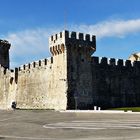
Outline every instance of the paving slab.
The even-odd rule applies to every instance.
[[[130,113],[92,113],[84,112],[86,113],[74,112],[62,112],[46,110],[24,110],[6,111],[2,111],[1,109],[0,114],[0,140],[140,140],[140,114]]]

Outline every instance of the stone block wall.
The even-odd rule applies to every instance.
[[[11,45],[8,41],[4,40],[1,40],[0,38],[0,64],[5,68],[9,68],[9,64],[10,66],[9,61],[9,50]]]
[[[2,57],[0,64],[4,64],[0,68],[0,109],[6,109],[10,108],[13,101],[17,102],[17,108],[24,109],[53,109],[57,110],[74,109],[92,109],[96,106],[99,106],[103,109],[117,107],[140,106],[140,61],[132,62],[128,60],[125,61],[120,59],[119,60],[103,58],[99,59],[98,57],[90,57],[95,52],[96,48],[96,37],[93,35],[91,36],[87,34],[72,32],[64,31],[49,37],[49,46],[52,57],[50,58],[37,61],[22,66],[13,70],[8,70],[5,68],[9,67],[9,52],[10,44],[6,41],[0,41],[0,57]],[[5,50],[5,48],[7,52],[4,58]]]
[[[89,34],[78,33],[74,32],[67,32],[67,34],[68,38],[66,39],[67,57],[67,72],[68,86],[68,90],[67,94],[68,96],[68,100],[67,109],[89,109],[92,105],[92,89],[91,64],[91,54],[95,52],[96,48],[96,38],[94,35],[90,36]]]
[[[10,71],[0,66],[0,109],[8,109],[8,107],[10,103],[9,92],[10,94],[10,81],[9,83],[10,79],[10,73],[11,75]]]
[[[93,97],[93,105],[101,106],[103,108],[123,107],[132,106],[140,106],[140,82],[139,84],[140,78],[140,62],[138,61],[133,62],[135,63],[130,63],[132,62],[128,60],[124,61],[119,59],[120,60],[110,59],[110,60],[106,58],[102,58],[101,57],[100,62],[98,57],[94,57],[93,56],[91,66],[92,64],[92,77]]]
[[[66,78],[63,72],[64,72],[63,67],[65,67],[65,65],[59,65],[64,62],[63,61],[63,54],[58,58],[52,57],[49,59],[39,60],[38,62],[34,62],[30,64],[21,66],[18,71],[18,80],[16,92],[16,97],[15,99],[17,103],[17,108],[26,109],[54,109],[58,110],[62,109],[66,109],[66,101],[67,103],[66,96],[66,92],[67,88],[66,84],[67,84]]]

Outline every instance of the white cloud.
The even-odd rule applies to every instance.
[[[98,23],[94,25],[74,25],[72,28],[77,31],[91,34],[95,34],[97,36],[97,40],[98,39],[105,37],[124,37],[129,34],[134,33],[140,32],[140,19],[135,19],[133,20],[117,20],[105,21]]]
[[[50,55],[48,49],[49,51],[48,44],[48,37],[52,34],[59,32],[58,29],[53,29],[37,28],[39,29],[30,30],[26,30],[18,32],[10,33],[8,33],[8,35],[2,37],[5,39],[9,41],[12,45],[10,49],[11,65],[13,67],[18,66],[22,64],[28,63],[39,59],[48,57]]]
[[[48,57],[49,53],[48,48],[48,38],[51,34],[59,32],[61,29],[62,31],[62,27],[57,27],[49,29],[47,28],[41,28],[29,30],[25,30],[17,32],[9,33],[7,35],[3,36],[3,38],[8,40],[12,45],[12,46],[10,50],[12,67],[18,66],[22,64],[23,64],[36,60],[46,57]],[[129,34],[132,34],[140,32],[140,19],[136,19],[132,20],[117,20],[105,21],[92,25],[72,25],[70,29],[70,30],[74,30],[74,31],[86,33],[93,34],[97,36],[97,39],[100,39],[106,37],[124,37]]]

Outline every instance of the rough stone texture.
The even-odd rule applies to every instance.
[[[102,58],[100,63],[98,62],[99,58],[97,57],[93,57],[92,60],[92,69],[93,87],[93,105],[101,106],[101,108],[121,107],[134,106],[140,106],[140,95],[139,90],[140,92],[140,86],[139,82],[140,78],[140,62],[138,61],[134,63],[134,66],[131,65],[131,61],[127,60],[126,62],[123,62],[123,60],[118,60],[116,65],[115,61],[117,60],[111,58],[109,63],[107,63],[107,58]]]
[[[8,68],[9,68],[9,50],[11,45],[8,41],[4,40],[0,40],[0,63],[3,67]]]
[[[49,46],[52,57],[47,59],[41,60],[31,63],[22,66],[11,71],[5,69],[9,67],[9,44],[5,53],[5,46],[0,47],[0,64],[4,67],[0,67],[0,109],[10,108],[13,101],[17,102],[17,108],[28,109],[54,109],[58,110],[73,109],[92,109],[96,106],[99,106],[104,109],[107,108],[117,107],[136,106],[140,106],[140,61],[134,61],[133,63],[129,60],[125,61],[121,60],[109,59],[105,58],[100,59],[100,61],[98,57],[90,57],[95,52],[96,48],[96,40],[95,36],[86,35],[79,33],[65,31],[54,35],[49,38]],[[3,57],[3,52],[4,52],[6,57]]]
[[[36,62],[30,65],[30,69],[29,66],[29,65],[22,67],[25,67],[18,72],[18,81],[17,85],[16,96],[17,108],[28,108],[44,109],[58,109],[56,110],[62,109],[66,109],[66,87],[67,89],[66,82],[66,78],[64,72],[65,69],[64,68],[63,60],[64,54],[60,54],[62,55],[58,57],[60,58],[56,58],[59,56],[54,56],[54,57],[48,60],[46,58],[47,63],[45,66],[45,60],[40,61],[41,65],[39,67],[39,62]]]
[[[10,94],[9,89],[10,85],[9,87],[10,72],[7,70],[6,70],[2,67],[0,67],[0,80],[1,78],[0,83],[0,109],[6,109],[9,104],[9,92]]]
[[[92,79],[91,72],[92,74],[91,67],[91,55],[96,49],[96,47],[95,36],[92,36],[92,40],[89,38],[91,38],[90,35],[85,35],[85,39],[84,36],[81,32],[77,36],[75,32],[72,32],[71,35],[70,39],[68,40],[66,45],[67,49],[67,60],[68,66],[67,71],[68,69],[68,76],[67,74],[68,80],[68,104],[67,109],[86,109],[91,107],[93,101],[92,100],[93,93],[92,92]],[[79,36],[78,37],[78,38],[75,37]]]
[[[9,81],[11,72],[6,68],[9,68],[9,55],[10,43],[8,41],[4,40],[0,40],[0,109],[6,109],[7,107],[8,106],[9,106],[10,99],[9,94],[10,85]]]
[[[55,49],[51,50],[51,52],[53,56],[49,59],[40,60],[37,62],[33,62],[32,64],[24,65],[23,66],[19,68],[18,77],[18,81],[17,85],[16,96],[17,108],[26,108],[49,109],[54,109],[58,110],[62,109],[66,109],[67,105],[67,93],[66,95],[67,89],[67,83],[66,70],[67,66],[66,59],[66,51],[63,44],[65,43],[64,40],[53,38],[52,41],[50,39],[50,49],[52,47],[51,45],[55,45],[55,47]],[[55,41],[58,41],[56,46]],[[60,44],[60,48],[56,48],[59,46]]]

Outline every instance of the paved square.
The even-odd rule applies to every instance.
[[[0,140],[56,140],[140,140],[140,115],[138,114],[129,114],[125,113],[121,114],[103,113],[71,113],[41,110],[17,110],[15,111],[0,111]]]

